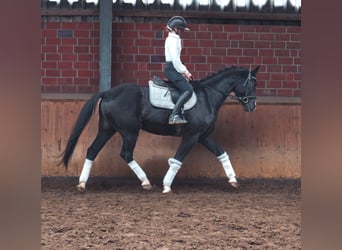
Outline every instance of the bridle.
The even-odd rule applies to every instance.
[[[245,96],[242,97],[230,95],[228,96],[232,99],[241,102],[241,103],[246,104],[250,102],[250,100],[256,99],[256,96],[248,96],[247,94],[248,86],[250,83],[251,79],[257,80],[256,79],[256,77],[251,75],[251,71],[250,70],[247,79],[244,81],[243,86],[244,86],[246,90],[245,91]]]

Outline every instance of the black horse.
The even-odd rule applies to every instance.
[[[81,133],[90,119],[99,102],[99,119],[97,136],[88,149],[79,181],[78,190],[84,190],[93,161],[108,140],[117,132],[121,135],[123,142],[120,155],[127,163],[140,180],[143,188],[148,189],[152,187],[145,173],[134,159],[133,155],[140,129],[158,135],[182,137],[180,145],[174,157],[168,160],[169,168],[163,180],[164,193],[171,192],[171,185],[186,156],[197,142],[203,145],[216,156],[221,163],[230,184],[234,187],[238,187],[236,177],[228,155],[210,136],[213,131],[219,110],[228,96],[240,102],[246,112],[254,111],[256,107],[256,75],[260,66],[252,70],[234,66],[220,71],[201,80],[191,82],[197,97],[197,102],[194,107],[183,112],[189,123],[178,125],[168,125],[168,118],[171,110],[152,106],[149,100],[149,91],[148,87],[131,84],[123,84],[106,91],[95,94],[91,99],[87,101],[81,110],[68,141],[60,163],[67,167]]]

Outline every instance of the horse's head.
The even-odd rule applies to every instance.
[[[238,82],[235,86],[233,90],[236,96],[232,96],[232,99],[234,99],[240,102],[244,108],[245,111],[248,112],[254,111],[256,107],[256,75],[259,69],[260,65],[254,69],[250,71],[249,70],[246,76],[244,73],[244,77],[240,80]]]

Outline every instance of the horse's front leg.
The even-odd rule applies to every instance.
[[[236,175],[228,155],[214,140],[208,137],[204,137],[206,138],[200,138],[199,142],[206,147],[209,151],[213,153],[221,163],[225,173],[228,178],[229,181],[228,181],[230,185],[236,188],[238,188],[238,183],[236,179]]]
[[[163,180],[163,192],[164,194],[172,192],[171,191],[171,186],[174,179],[177,173],[181,167],[182,166],[182,162],[187,154],[188,154],[193,147],[198,141],[198,136],[184,136],[174,158],[169,158],[168,160],[169,168]]]

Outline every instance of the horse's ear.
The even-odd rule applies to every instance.
[[[254,77],[257,73],[260,67],[260,65],[257,66],[257,67],[252,70],[252,75],[254,75]]]

